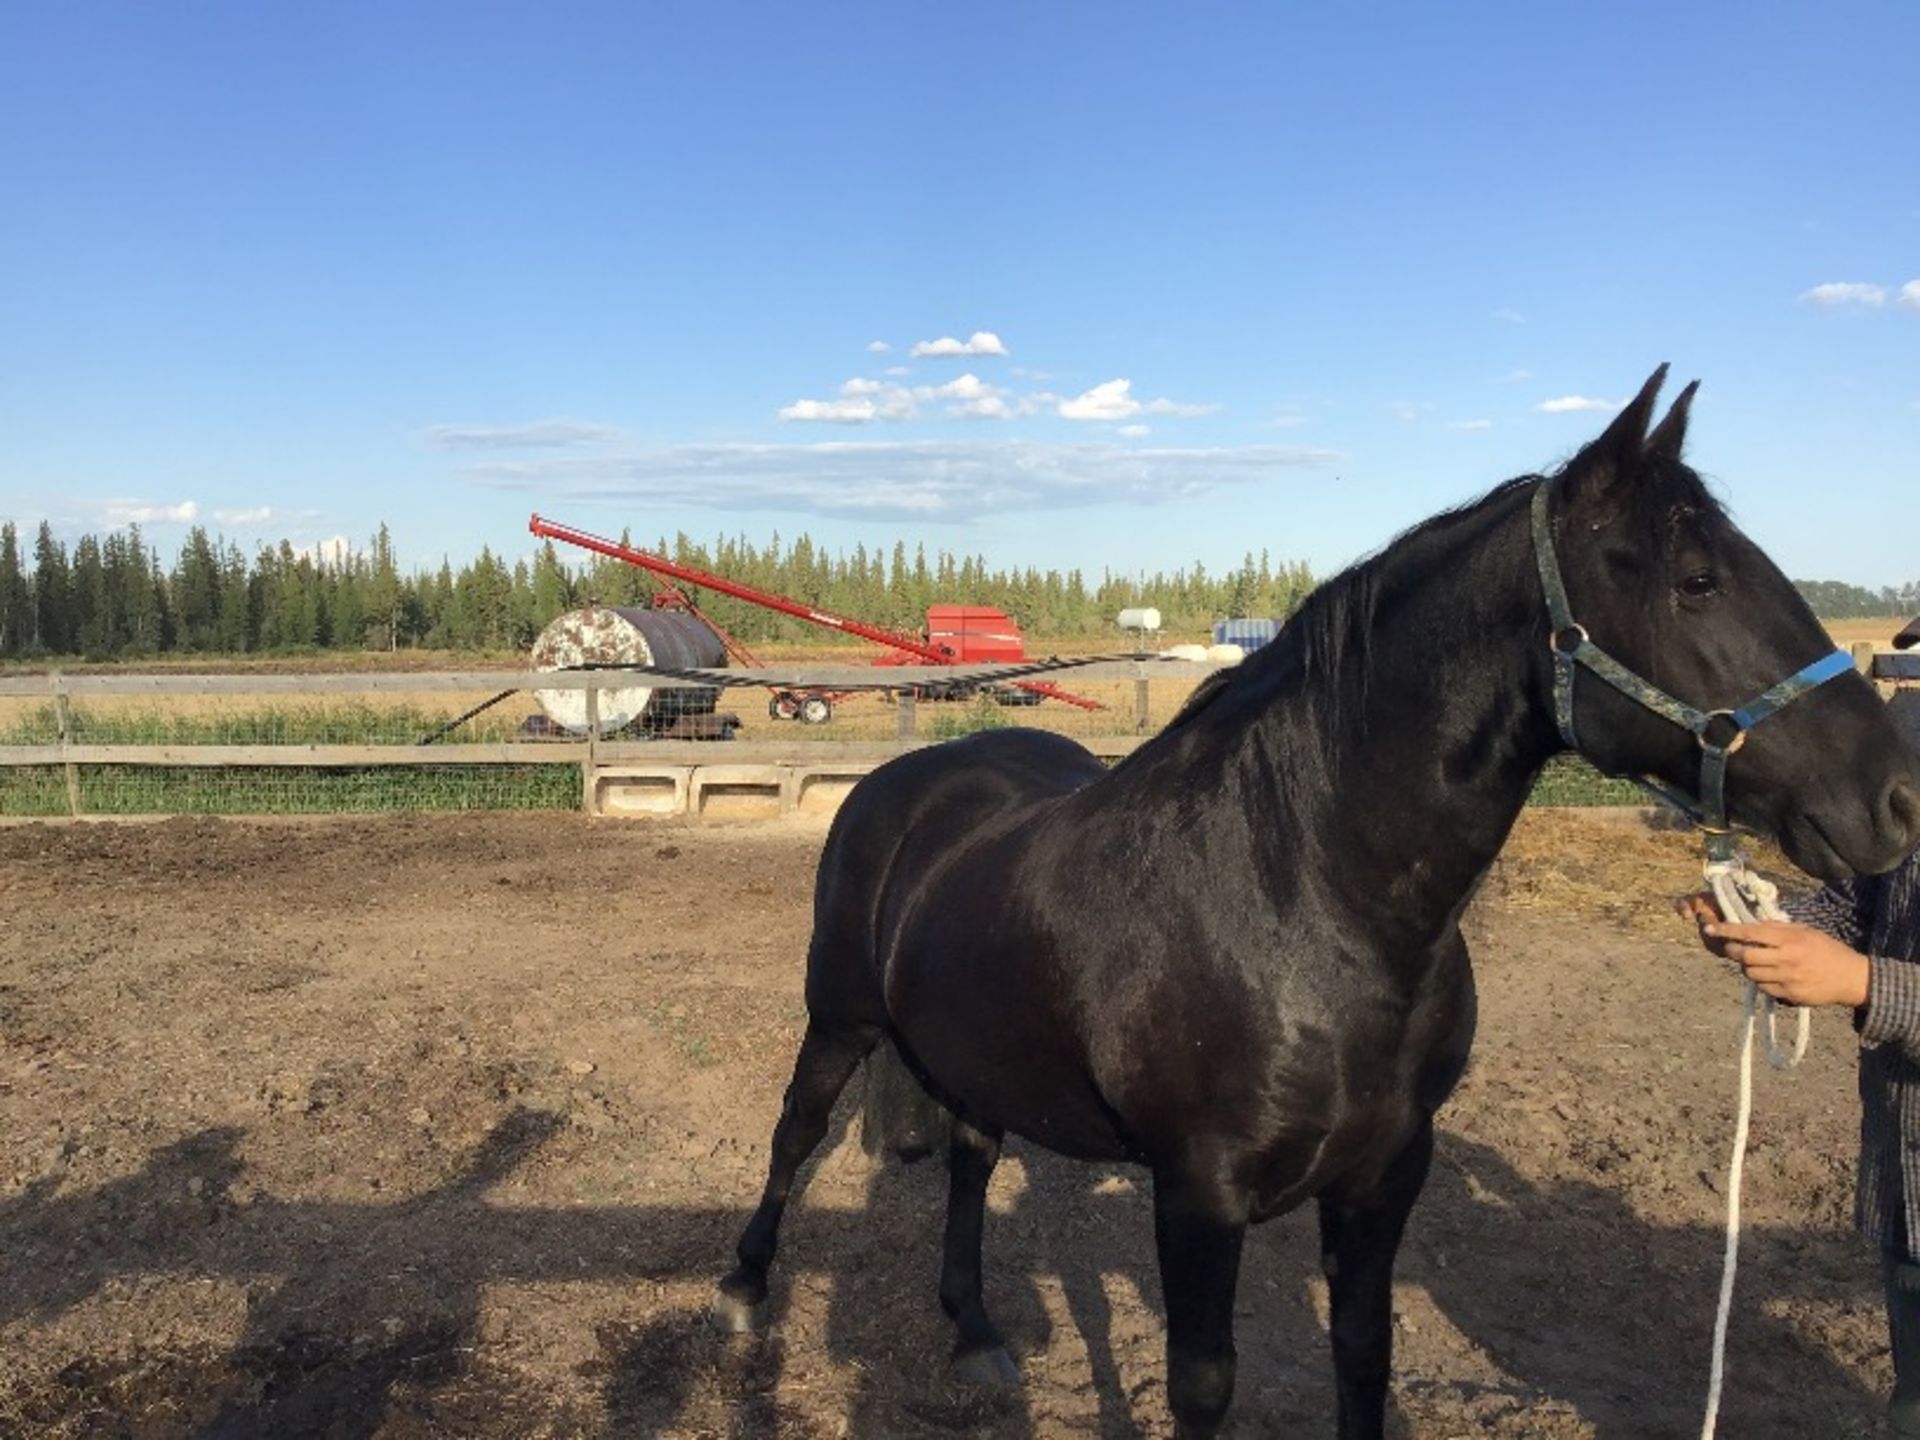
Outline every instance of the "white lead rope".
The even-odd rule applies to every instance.
[[[1780,1049],[1776,1028],[1778,1007],[1773,997],[1763,995],[1752,981],[1747,981],[1740,1044],[1738,1110],[1728,1174],[1728,1215],[1721,1284],[1713,1336],[1709,1389],[1701,1440],[1714,1440],[1724,1377],[1726,1339],[1737,1268],[1742,1177],[1752,1106],[1752,1059],[1756,1012],[1764,1008],[1768,1065],[1786,1070],[1801,1062],[1808,1044],[1810,1016],[1807,1007],[1797,1007],[1797,1031],[1790,1051]],[[1777,887],[1736,861],[1708,863],[1704,874],[1724,919],[1742,924],[1788,919],[1778,902]]]

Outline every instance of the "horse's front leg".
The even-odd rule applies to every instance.
[[[1193,1166],[1178,1171],[1155,1168],[1155,1237],[1168,1325],[1167,1393],[1179,1440],[1210,1440],[1220,1429],[1232,1398],[1235,1376],[1233,1312],[1247,1212],[1245,1196],[1228,1193],[1217,1181],[1192,1174]]]
[[[1425,1183],[1433,1152],[1432,1124],[1429,1118],[1391,1163],[1377,1187],[1362,1197],[1328,1194],[1320,1200],[1322,1262],[1329,1282],[1332,1344],[1338,1396],[1338,1440],[1382,1440],[1391,1369],[1393,1268],[1406,1221]]]

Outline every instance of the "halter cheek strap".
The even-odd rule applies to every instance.
[[[1705,710],[1680,701],[1629,669],[1592,641],[1585,628],[1574,621],[1554,546],[1550,512],[1551,480],[1536,486],[1530,505],[1535,556],[1549,614],[1555,715],[1560,735],[1569,749],[1580,750],[1574,723],[1574,685],[1578,669],[1583,667],[1635,702],[1695,735],[1701,751],[1701,776],[1697,798],[1686,796],[1649,777],[1637,777],[1636,782],[1690,817],[1706,832],[1709,854],[1716,859],[1731,859],[1732,848],[1725,801],[1726,770],[1731,756],[1742,747],[1750,729],[1797,698],[1854,668],[1850,655],[1840,651],[1828,653],[1735,710]]]

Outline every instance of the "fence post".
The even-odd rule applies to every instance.
[[[70,701],[61,672],[54,670],[51,675],[56,714],[58,739],[63,758],[72,742],[72,718]],[[67,758],[64,765],[65,780],[71,815],[77,818],[82,812],[80,789],[76,764]]]
[[[903,741],[910,741],[916,738],[917,731],[916,699],[914,690],[910,687],[900,690],[897,694],[897,738]]]
[[[597,777],[600,722],[600,693],[597,682],[589,685],[585,691],[587,728],[587,757],[582,763],[582,810],[585,815],[592,816],[597,813]]]
[[[1149,681],[1144,671],[1138,671],[1135,678],[1134,699],[1136,734],[1144,735],[1148,732],[1150,721],[1149,692]]]

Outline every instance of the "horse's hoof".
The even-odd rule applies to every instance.
[[[750,1301],[731,1294],[723,1287],[717,1290],[709,1312],[709,1319],[716,1329],[725,1334],[750,1334],[764,1329],[768,1321],[768,1305],[765,1299]]]
[[[995,1345],[967,1350],[955,1354],[951,1362],[952,1376],[963,1384],[990,1389],[1004,1389],[1016,1387],[1022,1382],[1018,1368],[1005,1346]]]

